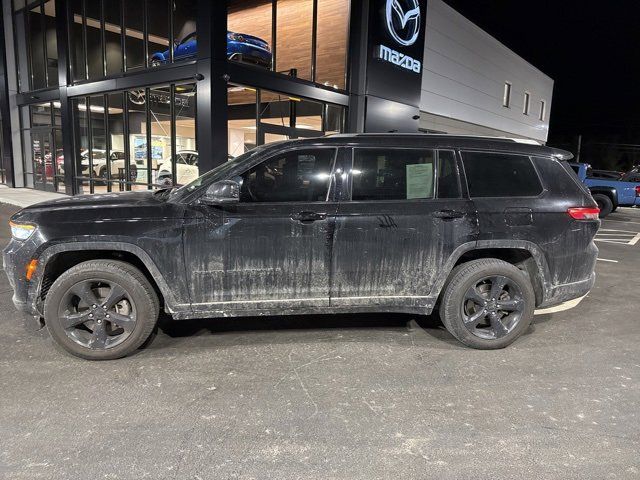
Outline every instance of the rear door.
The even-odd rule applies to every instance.
[[[450,150],[391,148],[354,148],[352,152],[352,166],[347,187],[350,197],[338,205],[332,264],[331,306],[365,307],[376,305],[392,307],[432,307],[434,300],[430,294],[439,277],[446,273],[444,266],[457,246],[474,240],[477,232],[473,204],[461,194],[456,153]]]

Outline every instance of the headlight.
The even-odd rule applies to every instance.
[[[14,239],[21,240],[25,240],[29,238],[35,231],[37,227],[35,225],[27,224],[19,224],[10,222],[11,232]]]

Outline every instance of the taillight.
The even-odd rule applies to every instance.
[[[640,185],[638,186],[636,186],[635,189],[636,197],[640,197]]]
[[[576,207],[574,208],[570,208],[566,211],[573,219],[580,220],[597,220],[599,217],[600,209],[596,207]]]

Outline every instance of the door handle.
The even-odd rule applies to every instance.
[[[439,218],[444,220],[448,220],[461,218],[465,216],[465,213],[460,211],[452,210],[440,210],[442,211],[438,211],[433,214],[435,218]]]
[[[302,211],[304,212],[299,212],[291,215],[291,218],[302,223],[312,223],[312,222],[326,219],[327,215],[326,213],[321,213],[306,211]]]

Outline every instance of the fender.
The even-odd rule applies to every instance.
[[[525,240],[482,240],[474,242],[468,242],[461,245],[455,249],[443,267],[443,274],[434,285],[430,293],[430,297],[438,298],[456,262],[466,253],[474,250],[493,249],[519,249],[528,251],[534,260],[540,274],[543,290],[543,301],[548,297],[554,286],[550,282],[550,275],[548,265],[544,254],[536,244]]]
[[[172,291],[169,287],[163,275],[149,256],[143,249],[134,244],[123,242],[116,242],[93,241],[89,242],[72,242],[55,244],[46,248],[38,257],[39,261],[35,275],[37,279],[30,288],[29,297],[35,301],[40,298],[43,276],[46,266],[55,255],[64,252],[91,250],[107,250],[116,252],[120,251],[130,253],[134,255],[143,263],[150,273],[164,298],[165,310],[170,313],[185,311],[190,311],[192,306],[188,303],[178,303]]]
[[[592,195],[598,193],[606,195],[611,198],[614,208],[619,205],[617,189],[615,187],[599,185],[597,186],[588,187]]]

